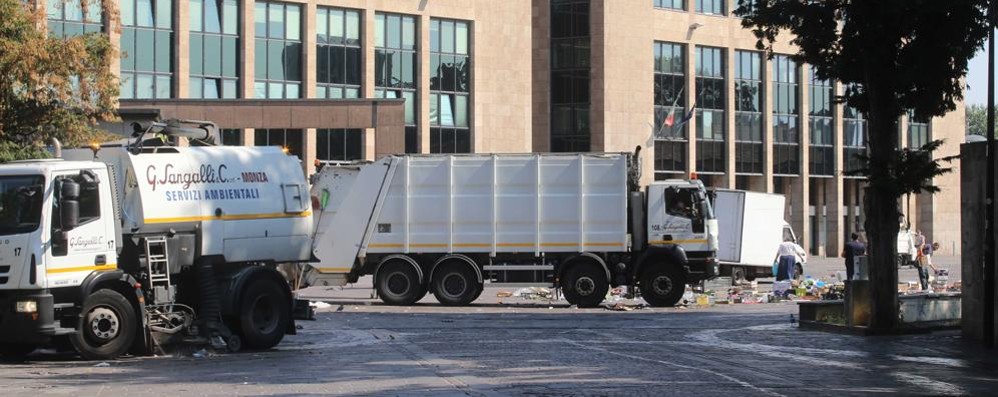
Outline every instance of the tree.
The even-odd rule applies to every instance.
[[[96,127],[98,121],[114,120],[119,84],[109,68],[117,52],[105,35],[95,33],[62,39],[49,36],[41,27],[46,15],[21,0],[0,0],[0,101],[0,161],[36,157],[45,153],[41,149],[48,139],[54,137],[69,145],[85,144],[104,135]],[[112,20],[117,15],[112,0],[102,0],[105,12]],[[83,7],[95,6],[83,1]]]
[[[752,29],[758,40],[758,47],[772,54],[773,44],[786,32],[794,34],[789,42],[798,48],[793,57],[814,67],[818,78],[836,80],[850,87],[840,99],[865,114],[869,120],[868,155],[865,169],[869,183],[864,203],[873,299],[871,328],[892,328],[898,326],[896,251],[896,237],[899,227],[899,199],[906,193],[933,192],[930,178],[941,169],[937,161],[926,155],[910,156],[898,151],[898,120],[909,109],[920,119],[940,116],[955,109],[963,94],[961,79],[966,74],[968,61],[983,44],[988,32],[987,0],[740,0],[736,15],[743,17],[743,27]],[[912,160],[925,172],[907,172]]]
[[[987,130],[987,107],[984,105],[968,105],[966,108],[966,118],[967,134],[986,136]]]

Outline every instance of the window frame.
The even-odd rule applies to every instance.
[[[173,19],[177,12],[174,2],[169,0],[149,0],[151,5],[148,26],[139,21],[141,11],[136,5],[136,0],[120,0],[119,5],[123,11],[126,7],[123,5],[129,2],[131,15],[124,13],[120,14],[121,34],[119,45],[121,51],[120,72],[120,99],[163,99],[175,97],[174,82],[176,75],[174,64],[177,55],[174,50],[173,42],[176,34]],[[139,96],[140,77],[148,78],[151,83],[151,96]],[[149,51],[152,58],[152,70],[140,70],[138,63],[149,57],[143,56],[142,51]],[[148,32],[152,39],[152,46],[146,46],[139,43],[140,33]],[[159,58],[165,54],[165,71],[159,69]],[[156,44],[162,40],[166,41],[165,49]],[[169,16],[160,16],[164,10],[169,10]],[[161,3],[168,3],[168,8],[162,9]]]
[[[269,0],[255,0],[254,5],[254,22],[255,26],[260,23],[259,5],[264,5],[263,20],[263,29],[255,29],[254,36],[254,72],[253,97],[257,99],[299,99],[305,97],[303,84],[305,75],[304,49],[305,19],[306,14],[304,4]],[[292,57],[283,56],[280,61],[283,74],[282,78],[271,78],[271,65],[275,61],[271,59],[271,48],[280,45],[282,54],[287,53],[288,48],[293,48],[297,45],[297,68]],[[292,10],[296,10],[298,14],[298,26],[297,39],[287,37],[290,31],[288,22]],[[273,26],[275,22],[271,20],[273,7],[279,7],[282,18],[278,27]],[[297,73],[297,79],[288,79],[288,72]],[[274,28],[283,31],[280,35],[271,35]],[[287,95],[291,88],[297,89],[296,95]],[[280,95],[271,92],[277,88],[281,89]]]
[[[671,177],[678,173],[685,173],[689,161],[688,150],[689,135],[686,123],[680,125],[674,124],[667,133],[662,134],[668,114],[672,112],[674,120],[680,120],[685,117],[689,95],[686,90],[688,69],[687,61],[689,45],[683,43],[656,41],[652,44],[655,64],[653,72],[653,94],[654,132],[654,147],[655,151],[653,168],[656,180]],[[670,90],[666,91],[667,85]]]
[[[315,81],[317,98],[360,98],[363,94],[362,88],[365,70],[363,63],[364,53],[363,49],[365,24],[363,11],[350,8],[327,6],[319,5],[316,12],[316,36],[315,40],[316,54],[316,77]],[[328,37],[332,37],[334,12],[342,14],[341,27],[345,39],[341,42],[332,42]],[[341,82],[337,82],[332,75],[334,68],[334,54],[342,54],[342,59],[335,60],[341,64],[342,77]],[[356,16],[357,23],[356,42],[348,41],[350,26],[350,15]],[[350,71],[350,56],[347,52],[354,52],[356,56],[355,62],[356,82],[348,81],[352,75]],[[327,69],[325,74],[328,78],[324,80],[320,68],[320,59],[324,51],[326,53]],[[327,32],[320,32],[322,24],[318,22],[324,15],[326,19],[325,25]],[[333,94],[339,91],[339,95]]]

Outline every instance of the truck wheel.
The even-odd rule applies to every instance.
[[[383,302],[390,305],[412,305],[420,299],[426,294],[426,289],[415,268],[408,262],[401,260],[391,260],[383,265],[378,272],[376,284],[377,291]]]
[[[653,267],[644,271],[640,280],[640,289],[642,296],[649,305],[656,307],[671,307],[676,305],[682,297],[685,291],[685,281],[679,269],[675,267],[662,265]]]
[[[440,264],[433,272],[433,278],[432,282],[434,295],[441,304],[449,306],[461,306],[469,304],[480,295],[482,286],[477,282],[477,275],[471,265],[464,262],[452,261]]]
[[[605,270],[599,265],[595,263],[589,262],[587,263],[579,263],[574,265],[570,264],[561,281],[561,288],[566,299],[570,304],[574,304],[581,308],[589,308],[596,307],[604,300],[609,287]]]
[[[27,355],[33,352],[36,348],[36,346],[32,344],[10,343],[0,344],[0,360],[5,361],[23,361]]]
[[[127,299],[118,292],[108,289],[101,289],[87,297],[84,301],[78,332],[69,339],[77,351],[86,360],[104,360],[113,359],[126,353],[132,346],[138,331],[139,323],[135,316],[134,309]]]
[[[259,279],[251,283],[242,294],[239,316],[241,342],[251,349],[268,349],[278,344],[283,338],[291,318],[291,303],[282,289],[271,280]]]

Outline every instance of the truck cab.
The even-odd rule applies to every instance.
[[[718,275],[719,262],[716,255],[718,248],[718,224],[712,205],[702,181],[695,179],[690,180],[669,180],[652,182],[647,189],[647,243],[649,247],[666,249],[683,256],[682,262],[688,263],[686,280],[693,282],[714,278]]]
[[[27,345],[46,342],[52,336],[72,333],[73,325],[60,322],[73,308],[55,309],[55,302],[65,301],[61,295],[75,294],[93,273],[116,270],[117,246],[113,209],[107,168],[103,163],[53,160],[36,160],[10,163],[0,167],[0,309],[0,341],[20,341]],[[105,334],[116,329],[109,324],[103,324]]]

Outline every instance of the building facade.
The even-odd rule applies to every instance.
[[[788,57],[796,50],[782,37],[772,58],[756,50],[756,39],[731,12],[737,0],[264,0],[119,0],[120,26],[110,27],[98,9],[52,0],[46,3],[50,33],[61,36],[104,31],[123,52],[114,69],[121,78],[121,108],[158,108],[161,115],[220,120],[225,145],[282,145],[301,157],[308,173],[316,161],[367,159],[393,152],[429,153],[587,151],[630,151],[643,147],[643,182],[696,175],[712,187],[745,189],[786,195],[787,218],[807,249],[816,254],[837,256],[850,231],[862,231],[863,179],[846,171],[856,168],[855,154],[865,151],[866,122],[860,113],[833,100],[847,88],[838,82],[817,80],[810,68]],[[936,178],[943,193],[906,198],[901,204],[912,226],[943,245],[943,253],[959,253],[959,193],[956,173]],[[954,113],[930,120],[900,119],[901,146],[916,147],[930,139],[946,139],[941,155],[956,154],[964,133],[964,111],[961,105]],[[404,103],[397,116],[389,116],[385,102]],[[307,107],[309,122],[291,112]]]

